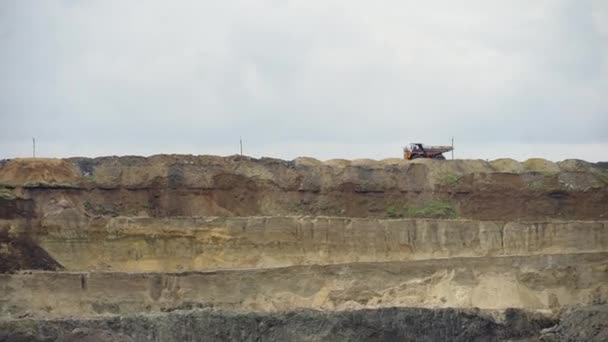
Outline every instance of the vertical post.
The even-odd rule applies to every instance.
[[[240,154],[242,157],[243,153],[243,147],[242,138],[240,138]]]
[[[451,142],[452,149],[451,153],[452,157],[452,160],[454,160],[454,137],[452,137]]]
[[[32,144],[33,150],[33,158],[36,158],[36,143],[35,138],[32,138],[32,140],[33,146]]]

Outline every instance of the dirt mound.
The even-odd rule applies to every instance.
[[[40,183],[45,184],[69,184],[78,182],[80,179],[80,174],[75,165],[67,160],[61,159],[31,158],[25,158],[21,159],[12,159],[3,164],[0,168],[0,184],[12,186],[20,186],[28,184]]]
[[[505,158],[501,159],[498,159],[491,162],[492,167],[494,167],[497,171],[501,172],[512,173],[520,173],[524,171],[524,168],[521,163],[513,159]]]
[[[427,159],[408,161],[396,158],[380,160],[362,159],[351,160],[335,159],[324,161],[303,157],[290,161],[268,158],[257,159],[243,156],[220,157],[215,156],[167,155],[156,155],[147,158],[138,156],[58,159],[27,158],[4,161],[0,164],[0,185],[22,186],[28,183],[68,184],[89,181],[93,186],[112,187],[119,185],[131,187],[144,187],[154,185],[162,185],[161,181],[173,177],[184,185],[208,188],[214,174],[232,174],[261,181],[272,182],[281,187],[312,176],[305,173],[313,171],[328,179],[332,188],[338,188],[341,181],[347,182],[360,181],[382,183],[384,178],[393,177],[392,172],[399,170],[405,174],[411,169],[427,169],[432,184],[438,183],[445,174],[459,175],[503,173],[542,173],[547,174],[563,172],[588,172],[599,171],[598,165],[579,160],[567,160],[556,163],[539,158],[531,159],[521,163],[511,159],[498,159],[490,162],[482,160],[457,160],[439,161]],[[393,185],[387,183],[385,190],[390,189]],[[362,179],[345,179],[354,176]]]
[[[408,163],[409,161],[402,158],[387,158],[379,161],[379,163],[380,163],[385,166],[388,165],[402,165]]]
[[[32,240],[26,236],[14,236],[5,230],[0,230],[0,273],[5,273],[28,269],[47,270],[58,270],[62,268],[60,264],[56,261],[43,249]]]
[[[591,172],[593,169],[593,164],[590,163],[582,160],[574,159],[568,159],[557,163],[557,164],[562,171],[574,172]]]
[[[324,164],[321,161],[314,158],[306,157],[300,157],[293,160],[293,162],[297,165],[312,165],[316,166]]]
[[[522,163],[525,170],[530,172],[549,173],[556,173],[560,171],[559,166],[555,163],[544,159],[538,158],[531,158]]]

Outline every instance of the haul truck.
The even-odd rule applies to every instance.
[[[404,158],[408,160],[416,159],[421,158],[428,158],[440,160],[444,160],[446,159],[442,154],[453,150],[453,146],[435,146],[425,145],[421,143],[411,143],[403,149],[404,153]]]

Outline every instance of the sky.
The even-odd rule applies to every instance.
[[[571,158],[593,161],[608,160],[608,1],[604,0],[426,0],[296,0],[224,0],[148,0],[0,0],[0,158],[32,156],[32,138],[36,137],[37,155],[47,157],[122,155],[150,155],[162,153],[231,155],[238,153],[241,138],[245,155],[289,159],[304,156],[320,159],[389,158],[402,156],[402,147],[410,142],[448,145],[454,136],[456,158],[489,159],[542,157],[556,161]]]

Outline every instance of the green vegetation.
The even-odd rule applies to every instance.
[[[459,183],[462,178],[462,176],[450,173],[444,173],[440,178],[440,184],[446,185],[453,186]]]
[[[77,184],[71,183],[50,183],[42,181],[40,182],[29,182],[23,185],[24,188],[37,188],[58,189],[78,189],[81,187]]]
[[[451,203],[444,201],[437,200],[433,200],[426,203],[424,206],[411,208],[407,208],[405,212],[405,216],[413,218],[455,218],[458,216],[456,210]]]
[[[389,218],[428,218],[441,219],[458,218],[458,213],[452,204],[446,201],[436,200],[432,200],[421,206],[400,209],[393,207],[388,207],[386,211],[386,216]]]
[[[386,216],[389,218],[402,218],[404,215],[397,208],[393,207],[389,207],[386,211]]]

